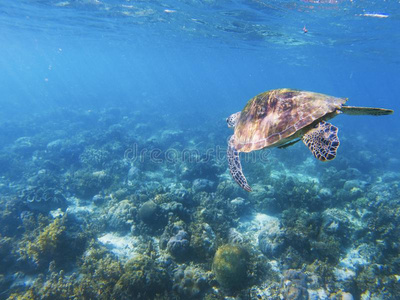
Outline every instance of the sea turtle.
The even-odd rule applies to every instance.
[[[230,172],[234,180],[244,189],[250,193],[251,189],[243,173],[239,157],[239,152],[249,152],[266,148],[275,147],[284,148],[292,145],[301,140],[305,143],[315,157],[321,161],[329,161],[335,158],[339,145],[338,128],[326,121],[342,113],[353,115],[385,115],[392,114],[393,110],[377,108],[346,106],[347,98],[338,98],[318,93],[291,89],[275,89],[260,94],[249,100],[241,112],[234,113],[227,120],[228,126],[234,128],[234,133],[228,141],[227,155]]]

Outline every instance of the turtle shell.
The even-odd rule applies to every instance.
[[[241,152],[248,152],[278,145],[282,140],[289,138],[303,128],[311,124],[318,119],[323,119],[326,115],[334,112],[341,108],[347,100],[346,98],[338,98],[318,93],[288,89],[278,89],[262,93],[249,100],[244,108],[236,125],[234,133],[235,139],[235,148]]]

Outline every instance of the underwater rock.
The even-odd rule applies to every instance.
[[[157,213],[159,208],[157,204],[154,201],[150,200],[146,202],[140,207],[140,208],[138,212],[141,220],[146,223],[149,223],[153,221],[157,218]]]
[[[106,217],[108,226],[110,230],[120,231],[124,231],[129,230],[133,223],[134,223],[133,218],[133,213],[136,208],[133,205],[129,200],[124,200],[109,208]]]
[[[308,298],[307,283],[307,275],[299,271],[291,269],[284,272],[282,281],[281,285],[283,294],[285,300],[306,300],[310,298]]]
[[[184,264],[177,268],[174,272],[173,279],[173,290],[177,293],[184,299],[188,299],[199,298],[204,291],[209,287],[208,282],[208,277],[205,271],[204,271],[198,267],[192,266],[187,266]]]
[[[210,180],[206,179],[196,179],[193,181],[192,188],[192,189],[194,193],[203,192],[210,192],[212,191],[214,186],[214,182]]]
[[[167,249],[170,254],[177,258],[181,259],[185,257],[188,253],[190,249],[190,239],[189,234],[185,231],[183,230],[179,230],[178,233],[170,238],[167,244]]]
[[[263,231],[261,231],[258,237],[258,244],[260,249],[262,253],[268,257],[273,257],[277,255],[282,252],[285,248],[286,244],[286,236],[284,230],[281,229],[281,226],[279,221],[275,222],[270,222],[268,227],[265,227]]]
[[[165,225],[167,220],[165,214],[164,210],[152,200],[149,200],[142,204],[142,205],[138,211],[138,215],[141,220],[146,224],[152,227],[157,228],[161,227]]]
[[[249,255],[245,249],[240,246],[227,244],[218,248],[214,257],[213,262],[212,269],[214,273],[219,284],[226,288],[235,289],[239,289],[244,286],[247,281],[247,272],[249,260]]]

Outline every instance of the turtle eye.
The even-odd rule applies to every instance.
[[[233,117],[228,117],[226,120],[228,127],[233,127],[232,118]]]

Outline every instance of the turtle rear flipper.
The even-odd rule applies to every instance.
[[[228,142],[227,155],[230,172],[234,180],[245,190],[249,192],[252,191],[251,187],[249,186],[245,177],[242,171],[242,169],[240,161],[239,154],[235,147],[233,142],[234,140],[234,136],[232,136]]]
[[[388,115],[393,114],[394,111],[389,109],[378,108],[364,107],[359,107],[349,106],[343,105],[340,110],[344,113],[350,115],[373,115],[377,116],[382,115]]]
[[[333,160],[336,156],[337,149],[340,143],[337,135],[338,131],[338,128],[327,122],[321,121],[316,127],[308,131],[302,138],[303,141],[317,159],[321,161],[326,161]]]

